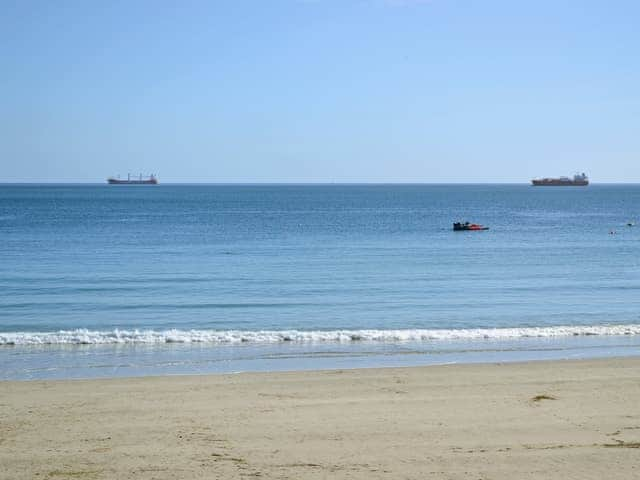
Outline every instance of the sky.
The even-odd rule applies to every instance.
[[[493,0],[244,0],[170,1],[116,0],[99,2],[0,0],[0,182],[103,182],[107,176],[155,173],[162,182],[272,182],[528,182],[532,177],[568,175],[584,170],[594,182],[640,182],[640,3],[636,0]]]

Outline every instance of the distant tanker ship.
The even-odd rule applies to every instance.
[[[587,186],[589,183],[588,177],[583,173],[579,174],[575,174],[572,180],[568,177],[551,178],[533,179],[532,181],[532,185],[537,186]]]
[[[141,175],[137,178],[132,179],[130,174],[128,174],[128,178],[126,180],[118,178],[111,177],[107,179],[108,184],[125,185],[158,185],[158,180],[153,174],[148,177],[144,177]]]

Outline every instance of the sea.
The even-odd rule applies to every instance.
[[[55,379],[409,366],[454,363],[502,362],[640,355],[640,185],[591,185],[587,187],[534,187],[524,184],[304,185],[171,185],[145,186],[0,184],[0,380]],[[489,227],[487,231],[453,232],[453,221],[477,222]]]

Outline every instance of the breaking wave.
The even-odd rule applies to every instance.
[[[340,343],[357,342],[418,342],[458,340],[531,338],[601,335],[640,335],[640,324],[622,325],[567,326],[470,329],[429,329],[309,331],[291,330],[282,331],[198,330],[129,330],[97,331],[84,329],[64,330],[53,332],[18,332],[0,333],[0,345],[51,345],[74,344],[142,344],[187,343],[231,344],[248,343],[269,344],[286,342],[301,343],[328,342]]]

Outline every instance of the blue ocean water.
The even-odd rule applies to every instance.
[[[559,188],[522,185],[172,185],[144,186],[72,185],[0,185],[0,378],[66,378],[99,376],[400,365],[469,361],[491,361],[640,354],[640,185],[597,185]],[[487,224],[491,230],[480,232],[453,232],[450,225],[458,219]]]

